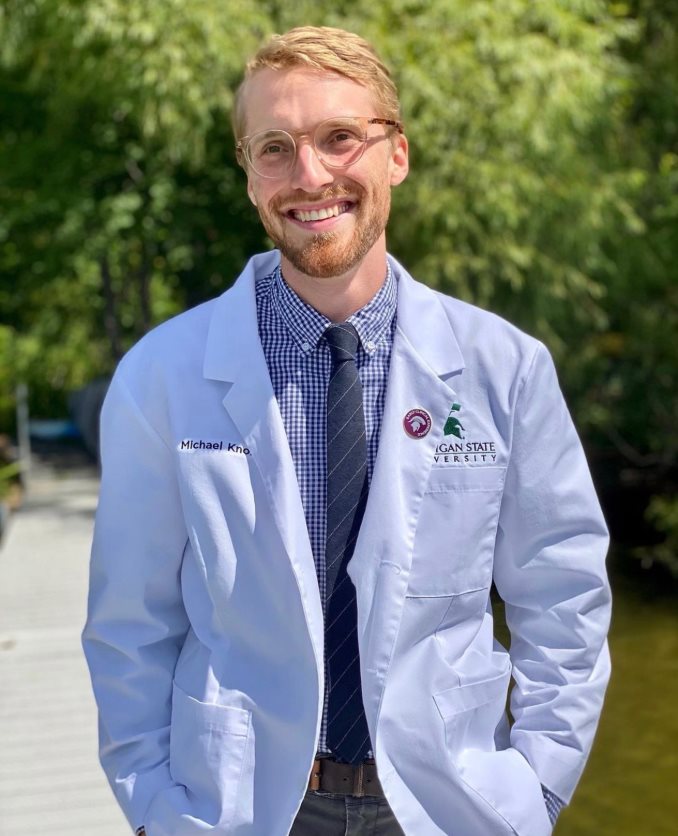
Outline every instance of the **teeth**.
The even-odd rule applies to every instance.
[[[323,220],[331,217],[335,217],[345,212],[349,209],[347,204],[336,205],[316,210],[305,211],[301,210],[294,210],[293,215],[296,219],[303,222]]]

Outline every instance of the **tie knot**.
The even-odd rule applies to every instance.
[[[330,348],[332,359],[334,364],[351,360],[356,361],[359,339],[358,334],[354,326],[347,322],[331,325],[323,334]]]

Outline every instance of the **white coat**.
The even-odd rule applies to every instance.
[[[398,284],[398,313],[378,455],[362,529],[348,572],[356,585],[363,696],[380,779],[393,811],[407,836],[547,836],[551,831],[540,785],[569,801],[590,750],[610,669],[606,641],[611,598],[604,568],[607,534],[580,444],[559,390],[552,362],[544,347],[499,318],[423,287],[392,261]],[[303,798],[317,745],[323,699],[323,620],[316,573],[290,451],[258,335],[253,282],[272,271],[280,254],[272,252],[253,258],[231,290],[153,330],[123,359],[111,385],[102,417],[103,476],[92,555],[89,613],[83,639],[100,713],[100,757],[114,791],[133,828],[144,824],[148,836],[212,835],[286,836]],[[510,655],[494,638],[489,592],[493,580],[504,602],[512,637]],[[433,426],[418,439],[404,431],[403,418],[413,407],[427,411]],[[457,434],[444,432],[447,416],[458,418]],[[512,728],[506,723],[505,708],[510,680]]]

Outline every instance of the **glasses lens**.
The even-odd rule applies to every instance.
[[[250,164],[257,173],[264,177],[275,178],[285,176],[292,168],[295,157],[295,144],[293,139],[286,131],[264,131],[254,135],[250,138],[247,148],[247,154]]]
[[[332,167],[346,167],[357,161],[362,155],[366,139],[366,130],[361,120],[343,117],[331,119],[323,122],[316,128],[314,139],[316,151],[323,162]]]

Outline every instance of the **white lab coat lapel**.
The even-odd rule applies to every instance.
[[[463,358],[442,305],[430,290],[415,282],[397,262],[391,261],[398,280],[397,326],[392,352],[379,448],[365,514],[354,556],[348,568],[357,590],[364,699],[368,715],[375,717],[399,624],[408,582],[418,515],[434,458],[454,396],[449,378],[463,368]],[[412,438],[404,431],[403,418],[413,408],[423,408],[432,418],[432,428],[424,438]]]
[[[229,384],[222,403],[240,433],[266,488],[266,498],[295,574],[316,656],[321,672],[323,653],[323,617],[314,562],[294,466],[279,407],[273,391],[269,373],[258,332],[255,293],[255,280],[271,273],[278,262],[280,254],[275,251],[252,258],[233,287],[219,299],[210,325],[205,356],[204,377]]]

